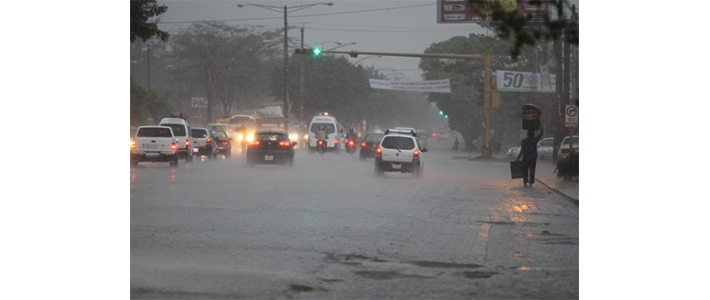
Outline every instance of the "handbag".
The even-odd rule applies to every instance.
[[[519,161],[510,161],[511,178],[514,179],[523,178],[524,176],[524,163],[525,162],[517,160]]]

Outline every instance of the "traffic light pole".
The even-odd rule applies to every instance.
[[[382,52],[348,51],[341,51],[325,50],[321,52],[327,54],[345,54],[355,58],[361,55],[386,56],[403,57],[428,58],[464,59],[465,60],[479,60],[483,61],[485,66],[484,85],[484,122],[485,128],[483,140],[483,146],[481,150],[481,156],[488,158],[492,157],[490,141],[491,96],[491,54],[445,54],[423,53],[404,53]],[[312,53],[307,48],[296,49],[296,54],[303,55],[309,55]]]

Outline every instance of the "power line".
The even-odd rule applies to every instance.
[[[351,11],[328,13],[315,14],[301,15],[289,16],[289,18],[297,18],[308,17],[323,16],[336,15],[349,14],[369,12],[402,9],[414,8],[418,7],[433,6],[437,4],[432,3],[430,4],[424,4],[394,7],[375,9],[363,10]],[[211,20],[189,21],[181,21],[163,22],[159,22],[159,24],[172,24],[191,23],[206,22],[210,21],[225,22],[254,21],[255,20],[265,20],[282,19],[282,17],[263,17],[261,18],[253,18],[231,19]]]

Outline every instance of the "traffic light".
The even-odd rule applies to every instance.
[[[444,115],[444,116],[447,120],[449,118],[448,115],[448,114]]]
[[[439,110],[439,115],[442,115],[443,117],[444,114],[443,110]]]
[[[321,56],[322,54],[322,50],[319,48],[296,48],[295,50],[295,54],[298,55],[304,55]]]

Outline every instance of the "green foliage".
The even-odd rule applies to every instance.
[[[256,33],[248,27],[231,26],[220,22],[203,22],[194,24],[173,37],[171,41],[172,51],[172,76],[176,81],[188,84],[194,89],[193,94],[205,95],[210,99],[222,104],[223,114],[229,114],[233,109],[233,104],[242,105],[249,100],[244,95],[251,94],[266,94],[269,89],[270,77],[269,72],[279,54],[279,38],[282,33],[276,32]]]
[[[135,42],[136,38],[140,38],[144,41],[156,36],[163,41],[167,41],[170,36],[167,32],[159,30],[155,22],[150,22],[149,19],[159,16],[167,11],[167,6],[157,4],[156,0],[130,0],[130,41]]]
[[[517,58],[525,46],[531,46],[536,45],[541,41],[555,41],[563,39],[573,45],[578,45],[579,41],[579,35],[578,24],[576,20],[576,12],[574,12],[572,18],[566,17],[564,11],[573,11],[576,9],[566,0],[549,0],[549,15],[556,13],[557,18],[549,17],[534,27],[530,16],[519,16],[517,10],[509,10],[502,2],[494,1],[468,0],[478,12],[488,12],[487,15],[493,19],[490,25],[495,31],[498,37],[507,40],[513,40],[513,46],[510,51],[512,58]],[[530,1],[529,5],[542,5],[542,1]]]
[[[166,114],[172,111],[172,105],[168,102],[166,94],[150,89],[146,89],[138,85],[131,81],[130,88],[130,124],[136,126],[146,124],[147,118],[153,118],[153,120],[159,120],[161,116]]]

